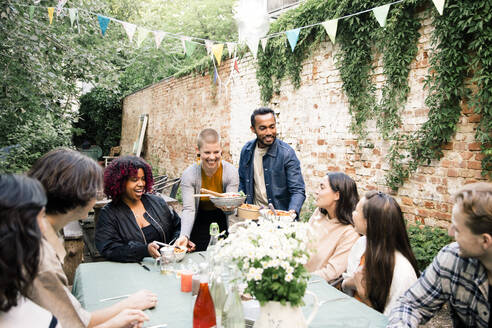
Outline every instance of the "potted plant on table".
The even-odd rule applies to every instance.
[[[306,322],[302,313],[301,308],[310,275],[303,266],[308,261],[310,253],[308,247],[312,234],[308,224],[296,222],[289,220],[272,221],[261,219],[257,222],[246,221],[231,227],[229,237],[224,240],[220,241],[216,250],[215,260],[221,262],[231,262],[238,266],[242,279],[246,280],[247,286],[244,292],[251,295],[260,302],[260,317],[255,323],[255,328],[280,327],[284,328],[293,327],[306,327],[314,317],[317,305]]]

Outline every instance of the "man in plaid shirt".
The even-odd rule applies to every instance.
[[[388,327],[415,327],[428,321],[441,307],[445,302],[449,302],[454,327],[492,327],[490,320],[490,301],[492,294],[488,291],[492,283],[492,184],[483,182],[466,185],[457,192],[454,197],[455,203],[452,213],[452,223],[449,229],[449,235],[455,238],[456,242],[444,247],[419,279],[398,301],[391,313]]]

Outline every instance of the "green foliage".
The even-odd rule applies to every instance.
[[[461,111],[460,101],[468,101],[475,112],[482,115],[475,139],[482,144],[482,163],[483,173],[492,176],[492,109],[491,78],[492,52],[490,46],[492,38],[492,3],[485,1],[447,1],[444,15],[440,16],[432,5],[422,0],[412,0],[392,6],[384,29],[379,27],[371,12],[339,20],[337,40],[341,50],[336,54],[336,61],[343,83],[343,89],[349,101],[349,110],[353,118],[351,130],[364,139],[366,120],[375,119],[383,138],[393,141],[387,158],[391,167],[386,178],[386,184],[396,191],[420,165],[428,165],[431,161],[442,157],[442,145],[450,141],[456,130]],[[295,88],[299,87],[302,63],[313,47],[326,38],[326,32],[319,26],[302,30],[295,51],[291,52],[285,41],[285,36],[270,39],[265,52],[259,50],[257,79],[261,89],[261,100],[266,103],[270,101],[274,93],[278,93],[282,79],[288,74]],[[430,94],[426,100],[426,104],[430,110],[428,119],[417,132],[406,134],[398,130],[401,126],[400,112],[406,102],[409,91],[408,78],[411,63],[416,55],[420,24],[415,14],[424,5],[429,6],[427,12],[432,12],[434,31],[432,38],[435,50],[430,59],[431,70],[426,82]],[[270,34],[325,21],[329,19],[369,9],[386,3],[380,0],[332,1],[310,0],[284,15],[271,25]],[[382,98],[379,104],[375,100],[375,86],[371,79],[373,57],[373,48],[382,53],[383,69],[386,81],[382,89]]]
[[[316,203],[315,199],[313,195],[309,195],[308,199],[305,201],[301,209],[300,217],[300,221],[303,222],[308,222],[310,218],[314,212],[316,208]]]
[[[429,265],[442,247],[452,242],[452,238],[448,236],[447,231],[444,229],[420,225],[410,225],[407,229],[412,249],[418,264],[419,270],[422,271]]]
[[[80,98],[80,105],[78,122],[74,123],[74,127],[84,131],[84,133],[74,137],[74,144],[81,145],[84,140],[88,140],[91,144],[95,144],[101,147],[104,154],[109,154],[110,148],[119,145],[121,133],[122,108],[120,99],[120,95],[106,89],[100,88],[94,88],[88,93],[84,95]]]

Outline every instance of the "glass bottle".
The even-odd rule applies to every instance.
[[[208,278],[205,273],[201,278],[200,283],[200,287],[196,301],[194,306],[193,317],[193,328],[210,328],[216,326],[216,318],[215,314],[214,305],[209,289],[208,284]]]
[[[245,321],[244,316],[243,307],[239,293],[239,289],[237,284],[233,284],[224,306],[224,328],[245,328]]]
[[[210,226],[209,233],[210,231],[210,238],[206,251],[209,264],[210,270],[213,270],[213,255],[215,251],[216,246],[218,242],[219,231],[219,227],[217,223],[216,222],[212,222]]]
[[[216,318],[217,324],[217,328],[221,328],[222,326],[223,310],[226,299],[227,298],[225,286],[222,277],[221,278],[222,271],[220,266],[216,266],[214,271],[212,272],[210,282],[211,282],[210,291],[214,304]]]

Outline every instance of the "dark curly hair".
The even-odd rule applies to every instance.
[[[47,214],[64,214],[73,209],[86,206],[90,200],[97,198],[97,194],[101,191],[103,186],[102,173],[102,167],[92,159],[76,151],[66,148],[58,148],[47,153],[37,160],[28,173],[28,176],[39,180],[45,189],[48,200],[46,211]]]
[[[339,199],[336,204],[336,217],[342,224],[346,225],[353,224],[352,212],[354,211],[357,204],[359,200],[359,196],[356,183],[351,177],[342,172],[329,172],[327,176],[331,189],[335,192],[339,192]],[[321,212],[326,215],[328,212],[324,209],[320,209]]]
[[[37,221],[37,216],[46,204],[47,200],[43,187],[37,180],[18,175],[0,175],[0,311],[7,312],[12,307],[17,305],[19,294],[26,296],[29,287],[37,274],[40,256],[41,233]]]
[[[138,168],[144,170],[145,182],[145,192],[149,192],[152,190],[153,182],[153,178],[151,166],[143,159],[135,156],[123,156],[112,161],[104,171],[104,193],[110,198],[114,200],[120,200],[125,191],[126,183],[129,178],[137,175]]]

